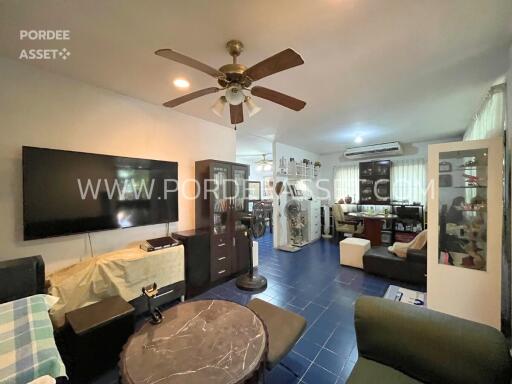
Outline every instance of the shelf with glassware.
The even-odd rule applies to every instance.
[[[377,161],[359,162],[359,169],[360,203],[365,204],[390,204],[390,193],[391,189],[390,184],[390,180],[391,160],[381,160]]]
[[[440,229],[439,240],[440,248],[439,263],[481,270],[486,270],[486,236],[485,229],[487,221],[487,149],[447,152],[440,153],[440,162],[445,168],[440,166],[439,170],[440,188],[440,203],[441,207],[439,219]]]
[[[279,164],[276,171],[276,175],[279,177],[286,177],[290,179],[313,179],[318,176],[321,165],[318,161],[314,162],[308,159],[304,159],[301,161],[297,161],[293,158],[287,159],[283,157],[279,160]]]

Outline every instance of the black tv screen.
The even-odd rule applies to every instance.
[[[168,162],[50,149],[23,146],[23,203],[24,239],[28,240],[94,231],[162,223],[174,222],[178,220],[178,194],[177,190],[178,166],[177,162]]]

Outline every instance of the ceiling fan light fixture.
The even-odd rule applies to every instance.
[[[222,96],[218,98],[211,107],[211,111],[216,115],[221,118],[223,117],[223,112],[227,101],[225,96]]]
[[[254,102],[251,97],[246,97],[245,100],[245,104],[246,106],[250,117],[254,116],[256,114],[261,111],[261,108],[257,106]]]
[[[268,163],[269,164],[264,165],[263,170],[266,171],[271,171],[272,169],[272,165]]]
[[[225,97],[228,103],[232,105],[238,105],[242,103],[245,99],[245,96],[242,87],[238,83],[227,88],[226,92]]]

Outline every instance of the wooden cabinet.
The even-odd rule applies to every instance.
[[[390,204],[390,177],[391,161],[387,160],[378,160],[380,161],[359,162],[359,169],[360,199],[359,204]]]
[[[188,230],[186,231],[174,232],[172,236],[183,243],[185,251],[185,272],[186,294],[187,299],[198,295],[207,290],[210,285],[210,235],[208,230]]]
[[[218,281],[239,273],[247,271],[249,263],[249,250],[248,241],[245,235],[246,229],[240,218],[245,215],[246,190],[245,186],[249,176],[249,167],[241,164],[211,160],[197,161],[195,171],[199,189],[196,200],[195,209],[195,215],[196,229],[207,229],[210,234],[210,278],[212,282]]]

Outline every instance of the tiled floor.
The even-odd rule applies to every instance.
[[[333,384],[345,383],[357,359],[357,351],[354,326],[354,303],[358,296],[363,295],[383,296],[389,284],[407,286],[403,283],[393,282],[376,276],[365,274],[362,270],[339,266],[339,249],[336,242],[322,239],[304,247],[299,252],[289,253],[273,249],[271,236],[267,231],[266,235],[259,239],[259,272],[268,279],[268,287],[264,292],[252,295],[237,288],[233,279],[210,290],[196,298],[215,298],[228,299],[245,305],[253,297],[257,297],[293,311],[305,317],[308,323],[306,332],[290,353],[281,362],[298,375],[297,377],[280,365],[267,373],[266,384],[306,383],[311,384]],[[112,379],[116,379],[116,372],[110,372],[94,384],[112,383]]]
[[[283,367],[278,365],[267,376],[266,383],[272,384],[301,383],[314,384],[333,383],[344,383],[348,377],[357,358],[357,351],[353,318],[355,300],[361,295],[383,296],[389,284],[405,285],[367,274],[359,270],[339,266],[339,249],[336,242],[321,240],[304,247],[300,252],[289,253],[272,249],[272,236],[268,233],[259,240],[259,272],[268,279],[268,287],[263,293],[251,295],[236,288],[234,279],[212,289],[201,296],[203,298],[223,298],[245,304],[253,297],[257,297],[293,311],[305,317],[308,322],[308,327],[302,338],[282,362],[300,377],[296,377]]]

